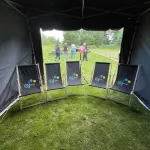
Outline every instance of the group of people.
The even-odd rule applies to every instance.
[[[82,59],[83,62],[85,60],[88,61],[87,57],[88,51],[87,44],[84,42],[83,42],[79,50],[80,54],[80,61]],[[67,60],[69,56],[68,53],[69,49],[67,45],[67,43],[65,43],[63,48],[64,54],[64,59]],[[59,44],[57,44],[55,49],[56,53],[56,55],[55,59],[58,60],[56,59],[60,60],[61,51],[60,48]],[[72,43],[71,48],[71,58],[76,58],[76,49],[77,49],[74,43],[73,45]],[[82,56],[83,53],[83,58],[81,58]]]

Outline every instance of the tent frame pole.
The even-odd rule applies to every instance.
[[[0,125],[2,123],[5,117],[8,112],[8,108],[4,113],[0,121]]]
[[[44,90],[44,86],[41,74],[40,67],[39,68],[39,64],[40,63],[36,64],[38,69],[40,81],[41,81],[41,85],[43,97],[45,97],[46,98],[44,92],[45,94]],[[44,100],[46,101],[46,99]]]
[[[77,8],[65,10],[63,10],[59,12],[49,12],[46,14],[41,15],[32,17],[29,18],[34,19],[35,19],[39,17],[49,16],[54,15],[59,15],[73,18],[80,19],[81,19],[81,17],[73,16],[65,14],[62,13],[67,12],[69,12],[73,10],[77,10],[81,8],[78,7]]]
[[[135,17],[137,16],[129,13],[127,13],[121,12],[121,11],[130,9],[136,7],[141,7],[139,6],[131,6],[133,7],[128,7],[119,9],[112,11],[105,9],[98,8],[98,9],[90,7],[85,7],[88,9],[100,11],[103,11],[101,13],[95,14],[85,17],[84,18],[84,19],[98,16],[105,14],[110,13],[118,14],[131,17]]]
[[[134,97],[138,99],[139,103],[143,105],[148,111],[150,111],[150,107],[149,109],[141,100],[138,96],[133,93],[134,96],[136,96]]]
[[[82,0],[82,12],[81,16],[83,19],[84,13],[84,6],[85,8],[84,4],[84,0]]]
[[[20,87],[21,83],[20,85],[21,81],[20,83],[20,78],[18,66],[17,64],[16,68],[17,74],[17,78],[18,86],[19,94],[18,98],[20,99],[20,110],[22,110],[22,101],[23,97],[21,95],[21,85]]]
[[[109,78],[107,83],[107,87],[106,90],[107,90],[106,97],[106,101],[108,99],[109,93],[109,86],[111,78],[112,65],[112,63],[110,63],[110,66],[108,74],[109,76],[108,75]]]
[[[92,72],[91,75],[90,83],[91,85],[92,81],[94,73],[96,62],[93,66]],[[89,94],[86,95],[92,96],[94,96],[90,94],[90,87],[88,84],[88,92]]]
[[[132,90],[131,95],[133,95],[134,91],[137,81],[140,68],[140,65],[138,65],[138,67],[136,75],[134,82],[134,84]],[[129,101],[129,108],[131,106],[132,96]]]
[[[29,23],[29,19],[27,19],[28,30],[29,32],[30,41],[32,52],[32,53],[34,60],[34,64],[37,64],[35,55],[35,51],[34,47],[33,40],[31,32],[31,28]]]
[[[63,76],[63,80],[62,80],[64,88],[64,93],[66,99],[67,97],[67,95],[65,82],[65,74],[61,75]]]
[[[20,11],[13,5],[11,3],[9,0],[4,0],[5,2],[15,10],[22,16],[26,19],[28,18]]]

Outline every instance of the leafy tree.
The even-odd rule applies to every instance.
[[[41,34],[42,45],[46,45],[51,44],[52,45],[56,45],[56,43],[60,43],[60,41],[55,39],[54,37],[49,37],[43,34]]]
[[[109,45],[111,44],[118,45],[119,47],[120,43],[121,43],[123,30],[119,30],[115,31],[117,30],[100,31],[87,31],[82,29],[78,31],[70,31],[64,32],[64,39],[63,43],[68,43],[68,45],[74,44],[78,46],[82,44],[81,43],[85,41],[90,47],[90,45],[98,47],[105,45]]]

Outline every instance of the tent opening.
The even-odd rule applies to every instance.
[[[95,31],[89,31],[81,29],[82,30],[74,31],[57,31],[59,30],[43,31],[41,28],[41,35],[42,43],[43,57],[44,63],[48,63],[58,61],[59,59],[57,61],[56,50],[56,45],[59,44],[60,50],[60,61],[65,60],[64,47],[65,43],[67,47],[68,48],[68,52],[66,60],[72,61],[75,60],[83,60],[83,54],[81,57],[80,49],[84,41],[87,45],[88,51],[87,55],[87,59],[92,65],[92,63],[97,61],[104,62],[110,62],[114,63],[115,62],[117,63],[119,60],[119,56],[122,38],[123,32],[123,28],[119,30]],[[76,50],[75,54],[73,54],[72,50],[72,46],[75,46]]]

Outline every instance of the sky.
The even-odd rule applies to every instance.
[[[59,39],[60,42],[62,42],[64,38],[63,35],[63,31],[59,31],[54,29],[55,30],[47,31],[42,31],[41,29],[42,34],[46,35],[47,36],[51,36],[55,38],[55,39]]]

